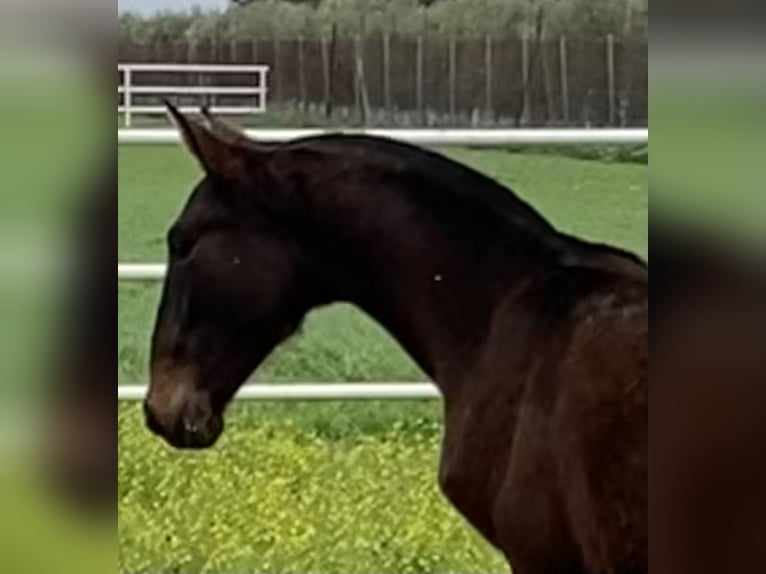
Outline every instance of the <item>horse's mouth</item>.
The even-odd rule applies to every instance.
[[[163,424],[154,414],[151,408],[145,407],[146,425],[151,432],[162,438],[172,447],[185,450],[200,450],[210,448],[216,444],[223,432],[224,425],[222,415],[208,411],[204,412],[194,409],[186,409],[170,424]]]
[[[223,428],[222,416],[212,415],[203,421],[186,420],[181,422],[182,428],[173,434],[172,437],[168,437],[168,441],[173,447],[181,449],[199,450],[209,448],[215,445],[222,434]]]

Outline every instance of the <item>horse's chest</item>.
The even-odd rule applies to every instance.
[[[506,472],[513,439],[515,415],[500,417],[492,416],[496,409],[487,409],[479,402],[471,405],[461,405],[460,411],[447,412],[440,466],[439,481],[442,491],[454,506],[491,542],[495,542],[494,528],[492,522],[492,509]]]

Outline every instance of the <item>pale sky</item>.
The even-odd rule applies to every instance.
[[[187,10],[195,6],[199,6],[204,9],[224,8],[227,4],[227,0],[118,0],[118,13],[126,11],[132,11],[144,14],[149,14],[163,10]]]

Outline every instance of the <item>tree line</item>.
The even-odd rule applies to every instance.
[[[648,0],[296,0],[232,0],[231,5],[224,11],[163,12],[149,17],[131,13],[122,13],[118,19],[120,39],[137,44],[149,44],[172,41],[234,41],[265,37],[285,39],[293,38],[320,38],[332,33],[345,38],[382,33],[406,37],[437,37],[482,38],[489,36],[501,38],[510,35],[588,37],[604,37],[609,34],[638,39],[646,39],[648,35]]]

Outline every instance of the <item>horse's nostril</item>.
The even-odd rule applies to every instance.
[[[184,428],[187,433],[193,435],[197,433],[199,429],[198,424],[194,421],[187,418],[184,422]]]

